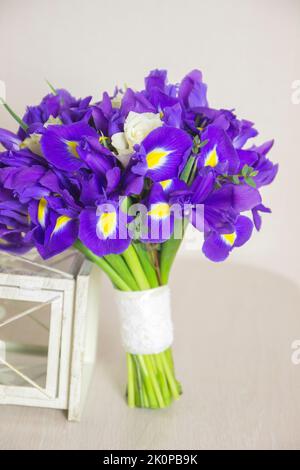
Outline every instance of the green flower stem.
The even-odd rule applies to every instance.
[[[146,407],[146,403],[145,396],[144,388],[140,370],[137,359],[135,355],[131,355],[135,366],[136,379],[135,381],[137,385],[138,394],[139,400],[136,401],[137,405],[138,406],[142,407]]]
[[[135,398],[134,379],[133,364],[131,356],[128,352],[126,355],[127,359],[128,380],[128,406],[132,408],[135,407]]]
[[[154,389],[158,403],[161,408],[164,408],[165,404],[163,398],[159,384],[156,378],[155,372],[153,366],[151,358],[152,357],[148,355],[144,355],[145,363],[149,372],[149,375]]]
[[[26,132],[28,128],[28,125],[19,117],[5,101],[1,98],[0,99],[0,100],[5,108],[16,122],[19,124],[22,129]]]
[[[176,221],[173,236],[168,240],[164,243],[162,245],[160,257],[160,262],[161,284],[165,285],[168,283],[170,271],[175,258],[178,251],[182,242],[185,231],[189,221],[185,218],[183,224],[182,224],[181,220]],[[181,231],[180,238],[174,238],[174,234],[179,235],[179,230]]]
[[[138,290],[138,286],[136,281],[124,260],[120,255],[115,255],[111,254],[113,255],[108,255],[103,258],[111,265],[111,266],[114,270],[126,283],[130,288],[131,290],[136,291]]]
[[[134,390],[134,406],[146,408],[165,408],[170,405],[173,400],[179,398],[181,393],[181,387],[176,379],[173,367],[171,348],[158,354],[144,355],[137,355],[126,353],[131,359],[128,368],[128,384],[127,395],[128,403],[132,408],[132,399],[133,395],[132,390]]]
[[[168,348],[165,353],[167,359],[172,371],[174,371],[174,362],[172,353],[172,349],[170,348]]]
[[[122,255],[128,266],[137,283],[140,290],[145,290],[150,289],[150,285],[145,274],[141,265],[138,257],[135,250],[131,244],[126,251],[124,251]]]
[[[137,355],[138,360],[141,367],[142,374],[146,391],[147,393],[151,409],[152,408],[157,408],[158,406],[152,381],[150,374],[145,362],[146,355]]]
[[[136,407],[140,408],[144,406],[141,405],[140,398],[140,393],[138,387],[137,381],[133,381],[134,385],[134,390],[135,404],[131,407]]]
[[[97,256],[78,240],[74,243],[74,247],[79,251],[83,253],[89,260],[93,262],[101,268],[109,277],[115,286],[119,289],[123,291],[131,291],[130,287],[126,283],[120,276],[111,266],[106,260],[102,258]]]
[[[46,79],[46,82],[49,87],[54,95],[57,95],[57,92],[54,86]]]
[[[194,156],[190,156],[180,176],[180,180],[185,181],[187,184],[189,180],[194,166],[195,161],[195,157]]]
[[[164,370],[160,354],[156,354],[158,355],[153,355],[154,361],[156,362],[157,368],[157,373],[160,384],[161,389],[164,399],[164,401],[166,405],[170,404],[171,400],[171,395],[169,390],[168,385],[164,372]]]
[[[156,272],[155,268],[150,258],[149,253],[146,247],[146,244],[143,244],[138,242],[133,244],[133,246],[139,259],[141,265],[144,271],[149,283],[151,288],[159,287],[159,283]]]
[[[145,387],[143,384],[143,388],[144,402],[145,405],[143,406],[146,408],[150,408],[150,405],[148,397],[146,391]]]
[[[167,359],[165,355],[162,355],[162,359],[163,365],[166,375],[167,380],[174,399],[178,400],[180,396],[178,389],[178,385],[173,372],[170,367]]]
[[[128,406],[132,408],[136,407],[156,409],[163,409],[179,398],[182,391],[180,383],[176,380],[171,347],[161,353],[146,355],[126,353],[126,358],[128,374],[127,396]],[[131,246],[121,255],[110,255],[103,258],[97,256],[78,240],[73,246],[102,269],[109,277],[117,288],[124,291],[145,290],[156,287],[160,284],[156,270],[151,261],[149,252],[137,243]],[[162,277],[162,284],[166,284],[170,269],[181,240],[169,240],[163,246],[163,250],[160,257],[160,273]],[[164,252],[164,246],[172,241],[172,245]]]

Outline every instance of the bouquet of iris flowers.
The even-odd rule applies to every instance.
[[[123,89],[116,88],[113,94],[103,93],[102,101],[91,103],[91,97],[77,100],[67,91],[50,86],[51,91],[38,106],[29,106],[21,119],[4,101],[6,108],[19,124],[17,134],[0,128],[0,249],[21,254],[35,247],[44,259],[52,257],[73,246],[104,271],[113,283],[120,315],[122,339],[126,353],[128,372],[127,400],[130,407],[164,408],[181,395],[181,387],[176,378],[171,348],[173,339],[168,282],[170,271],[188,224],[203,232],[202,250],[205,256],[215,262],[224,261],[233,249],[247,243],[254,227],[260,230],[262,213],[271,211],[262,204],[260,188],[272,182],[278,169],[267,157],[273,141],[257,146],[246,142],[258,134],[251,121],[238,119],[232,110],[209,108],[201,72],[194,69],[178,84],[169,84],[165,70],[154,70],[146,77],[144,90],[136,91],[127,87]]]

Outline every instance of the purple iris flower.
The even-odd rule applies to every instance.
[[[258,154],[258,159],[253,167],[258,173],[254,178],[257,188],[267,185],[272,183],[276,176],[278,171],[278,164],[273,164],[266,156],[272,147],[274,143],[273,139],[272,141],[267,142],[258,147],[254,146],[250,148]]]
[[[139,223],[141,223],[141,231],[140,240],[144,243],[161,243],[169,239],[174,230],[174,219],[175,215],[169,203],[169,199],[160,183],[155,183],[152,188],[148,197],[144,202],[146,208],[145,212],[139,215]]]
[[[155,182],[163,181],[167,179],[177,177],[185,165],[192,147],[192,141],[189,135],[180,129],[164,126],[152,131],[142,142],[139,150],[133,159],[132,172],[138,175],[142,175],[148,177]]]
[[[203,176],[199,175],[194,181],[190,189],[191,191],[186,200],[193,204],[190,215],[191,222],[199,231],[204,231],[205,241],[203,248],[204,254],[214,261],[220,261],[226,258],[234,247],[241,246],[245,230],[247,235],[247,240],[251,236],[252,230],[252,225],[250,219],[240,216],[241,212],[253,210],[260,206],[261,196],[257,190],[245,184],[241,185],[228,184],[220,188],[215,188],[215,177],[212,171]]]
[[[5,149],[10,150],[19,150],[21,142],[21,139],[15,134],[9,131],[4,129],[0,129],[0,144],[2,144]]]
[[[42,137],[41,142],[42,151],[48,162],[52,163],[58,169],[72,172],[86,166],[84,160],[81,159],[78,150],[80,144],[83,138],[90,137],[97,138],[97,132],[85,123],[75,123],[65,126],[53,125],[48,127]]]
[[[26,240],[26,235],[29,231],[31,225],[28,216],[28,206],[20,203],[14,195],[13,191],[6,189],[0,184],[0,249],[4,251],[21,254],[26,252],[34,246],[30,241]]]
[[[167,71],[165,70],[161,70],[158,69],[151,71],[147,77],[145,79],[145,91],[150,95],[153,90],[159,90],[163,92],[166,92],[167,84]]]
[[[121,122],[119,110],[114,110],[112,104],[111,99],[106,91],[103,95],[102,101],[92,106],[92,117],[94,125],[97,131],[99,131],[106,136],[110,135],[111,127],[115,131],[112,133],[118,132],[122,130],[122,124],[124,120]],[[115,126],[111,126],[111,122],[115,122]],[[119,125],[116,125],[116,122],[119,122]]]
[[[55,118],[59,117],[65,125],[83,120],[87,122],[91,115],[91,110],[89,107],[91,96],[83,99],[76,99],[66,90],[62,89],[58,89],[55,94],[50,94],[46,95],[38,106],[29,106],[25,114],[22,119],[32,130],[46,123],[51,116]],[[22,128],[19,128],[18,135],[21,139],[25,138],[27,134]]]
[[[120,111],[123,116],[127,116],[131,110],[132,111],[138,113],[152,112],[156,112],[154,105],[148,100],[144,93],[140,92],[136,92],[129,88],[126,91],[122,100]]]
[[[217,173],[222,174],[226,173],[231,174],[235,174],[239,166],[239,159],[235,148],[234,148],[230,139],[225,131],[210,124],[202,133],[202,140],[207,141],[207,143],[201,150],[198,162],[199,167],[209,167],[214,169]]]
[[[244,216],[239,216],[236,221],[233,230],[228,233],[219,233],[215,231],[210,232],[205,234],[205,240],[202,249],[203,253],[211,260],[217,262],[224,261],[229,255],[233,248],[242,246],[248,241],[251,236],[253,228],[253,225],[250,219]]]
[[[91,97],[77,100],[68,91],[61,89],[44,97],[39,105],[28,107],[23,120],[28,127],[26,131],[20,128],[17,134],[0,128],[0,143],[5,149],[0,154],[0,249],[22,253],[35,245],[42,257],[49,258],[70,247],[78,238],[99,257],[114,253],[121,253],[131,244],[131,226],[135,231],[140,218],[131,214],[129,218],[125,207],[133,208],[136,203],[145,203],[145,212],[143,222],[146,235],[142,231],[138,238],[143,242],[164,243],[173,231],[175,218],[185,216],[199,230],[204,232],[203,252],[210,260],[219,261],[227,258],[232,249],[245,243],[251,236],[253,225],[259,230],[261,226],[261,213],[271,212],[262,202],[260,188],[274,181],[278,168],[267,156],[273,141],[258,146],[246,144],[258,134],[251,121],[237,118],[233,110],[209,108],[207,97],[207,87],[199,70],[193,70],[178,84],[168,84],[167,71],[155,69],[145,79],[145,88],[138,91],[128,88],[124,91],[117,88],[112,96],[104,92],[101,102],[90,104]],[[125,124],[129,112],[159,114],[161,126],[147,133],[141,116],[141,129],[131,129],[133,140],[140,142],[133,133],[147,136],[132,150]],[[112,142],[115,133],[124,133],[119,136],[120,152],[130,156],[128,166],[122,166]],[[242,213],[252,211],[253,222]],[[58,118],[55,126],[50,118]],[[171,210],[175,203],[178,213]],[[185,204],[191,208],[185,213]]]
[[[200,107],[204,107],[208,106],[208,103],[206,95],[207,91],[207,86],[203,83],[202,78],[202,73],[198,70],[194,70],[187,75],[186,75],[180,84],[179,89],[179,98],[183,106],[187,109]]]
[[[83,209],[80,216],[79,239],[94,253],[99,256],[104,256],[110,254],[118,254],[123,252],[130,245],[131,241],[128,233],[126,213],[122,211],[122,208],[119,201],[103,197],[99,202],[97,207]]]
[[[178,85],[167,84],[167,70],[152,70],[145,80],[145,91],[143,92],[148,101],[154,106],[156,112],[160,112],[162,120],[169,126],[181,128],[182,122],[182,109],[178,94]]]
[[[50,199],[41,198],[39,201],[34,201],[30,204],[29,213],[34,226],[28,237],[30,241],[32,241],[43,258],[47,259],[63,251],[72,246],[78,236],[78,229],[79,223],[78,218],[71,216],[70,212],[61,207],[61,212],[52,209]]]
[[[256,229],[257,230],[259,231],[261,229],[262,221],[261,215],[259,214],[260,212],[265,213],[271,213],[271,210],[263,205],[264,204],[258,204],[258,205],[252,208],[252,210],[253,222]]]
[[[81,138],[81,139],[76,147],[77,154],[81,161],[85,163],[96,175],[104,175],[116,166],[117,162],[115,155],[109,150],[100,143],[98,135],[93,135],[93,136]],[[80,139],[80,135],[78,138]]]

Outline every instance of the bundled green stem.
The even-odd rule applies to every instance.
[[[129,407],[139,407],[156,409],[157,408],[164,408],[170,405],[173,400],[179,399],[181,392],[181,388],[175,377],[174,372],[171,348],[158,354],[146,355],[136,355],[127,353],[128,381],[127,394],[127,399]]]
[[[170,270],[181,241],[182,240],[172,238],[161,246],[147,245],[136,242],[131,244],[127,250],[120,255],[111,255],[104,257],[98,257],[78,240],[73,245],[107,274],[117,289],[124,291],[140,291],[158,287],[167,284]],[[175,400],[179,399],[181,392],[181,386],[176,379],[171,348],[157,354],[150,354],[146,355],[126,353],[128,375],[127,396],[128,407],[154,408],[166,408]]]

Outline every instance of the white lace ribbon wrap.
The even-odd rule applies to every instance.
[[[164,286],[156,288],[142,291],[125,292],[116,291],[116,301],[120,317],[122,342],[126,351],[133,354],[154,354],[159,353],[170,347],[173,341],[173,326],[171,316],[171,311],[170,290],[168,286]]]

